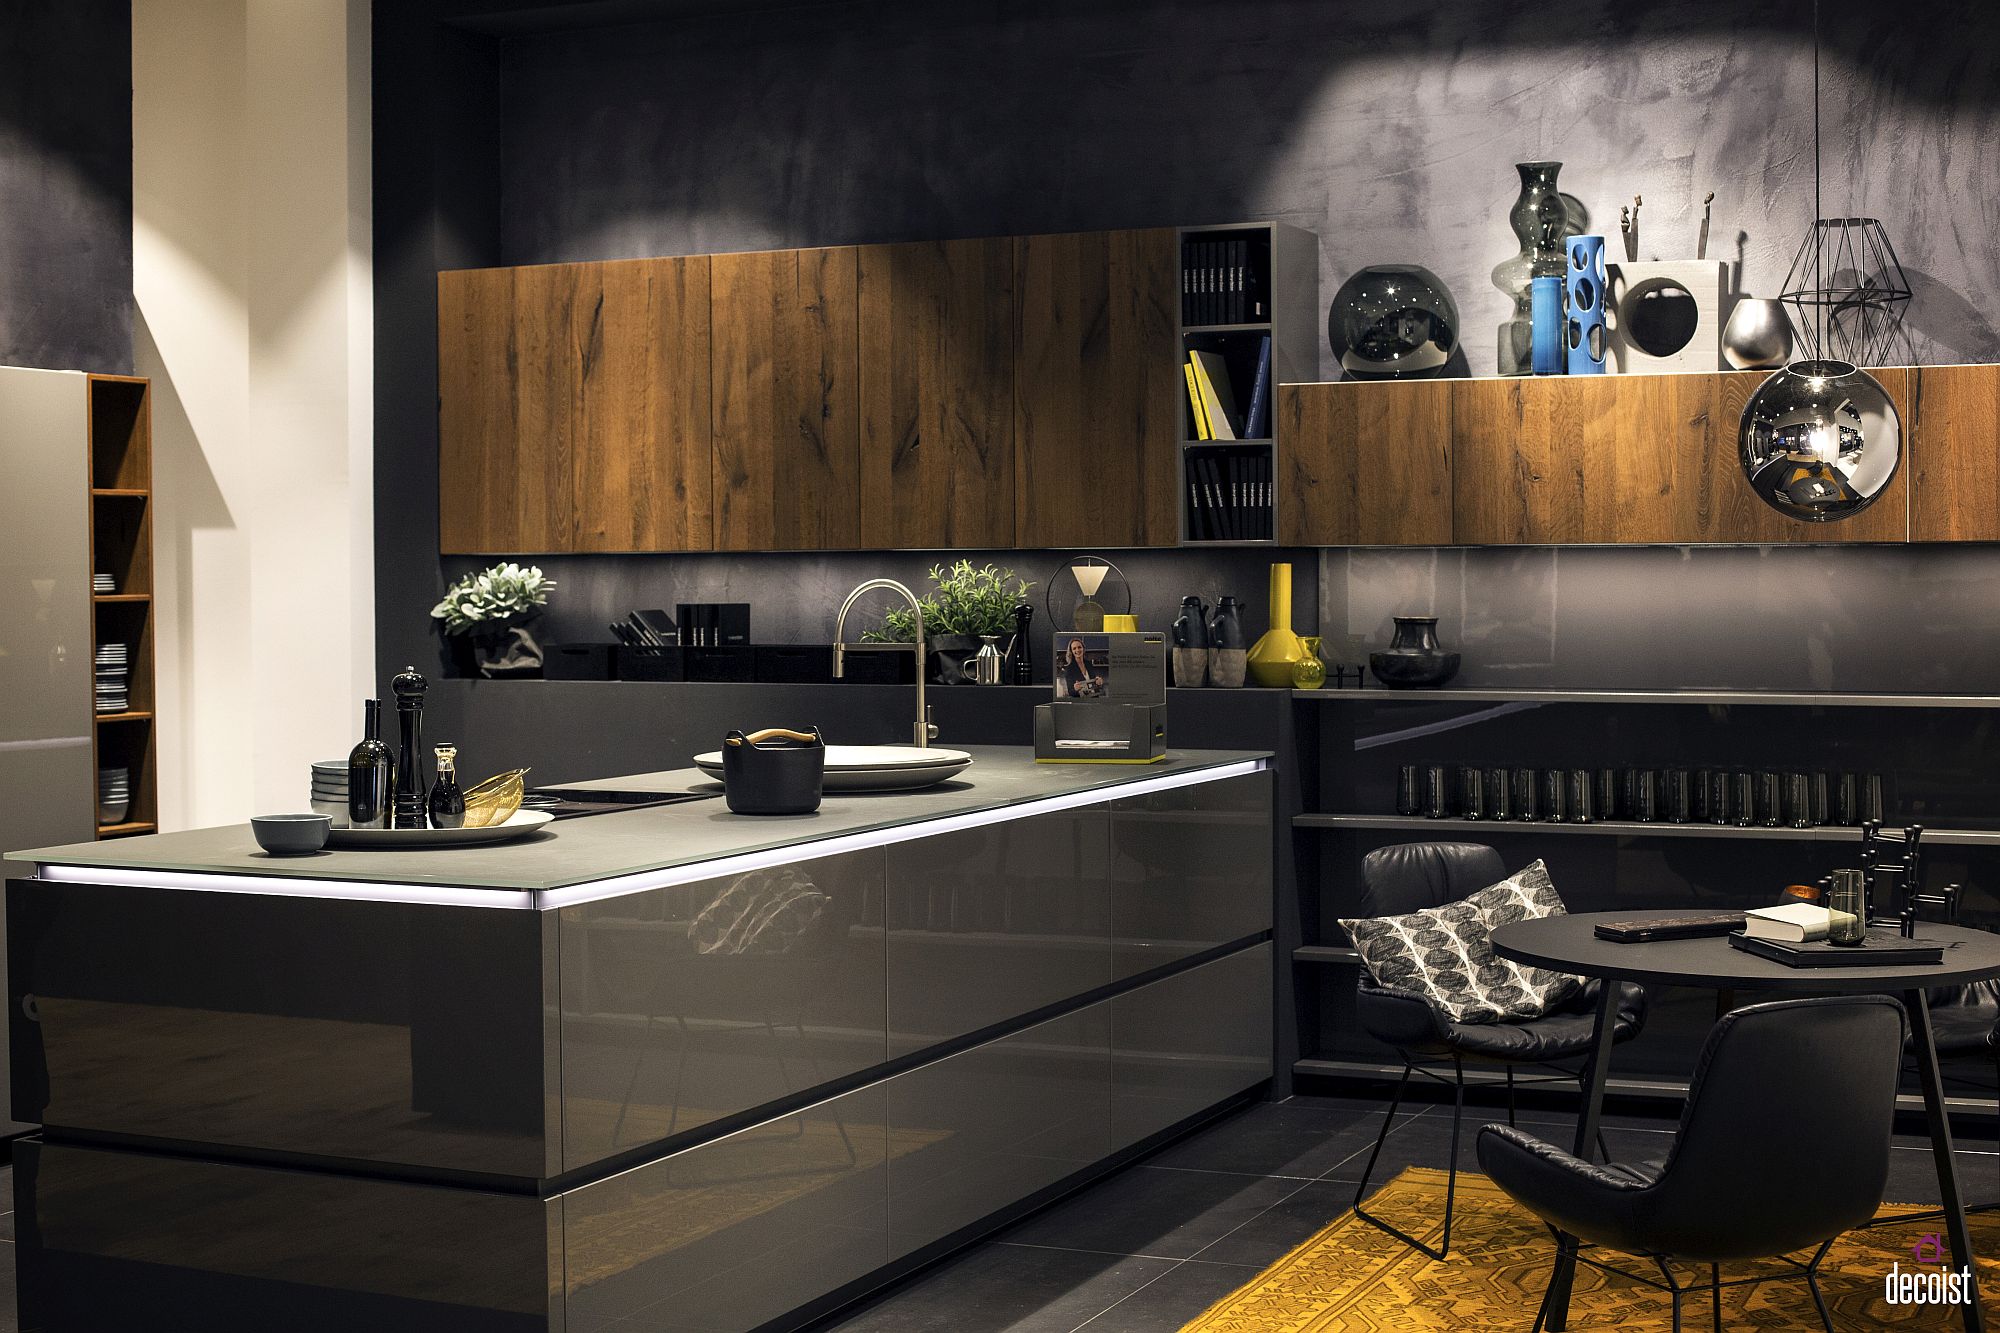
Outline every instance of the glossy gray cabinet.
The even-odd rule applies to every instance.
[[[0,852],[32,846],[86,841],[94,836],[95,787],[91,703],[92,647],[88,438],[88,379],[83,373],[0,367]],[[29,867],[0,859],[0,874],[27,874]],[[0,1117],[0,1132],[20,1132],[30,1126]],[[0,1048],[0,1079],[5,1079],[6,1051]]]
[[[619,1333],[733,1333],[760,1325],[884,1265],[889,1259],[885,1162],[908,1159],[934,1147],[936,1135],[888,1130],[885,1086],[877,1084],[578,1188],[562,1197],[568,1333],[593,1333],[614,1324]]]
[[[884,935],[863,918],[880,908],[884,852],[871,849],[561,909],[559,913],[564,1167],[570,1170],[880,1065],[884,1060]]]
[[[1109,808],[1115,974],[1120,980],[1271,929],[1273,910],[1272,774],[1261,772],[1214,782],[1191,785],[1113,802]]]
[[[29,1140],[14,1145],[14,1198],[21,1326],[50,1333],[191,1329],[209,1333],[551,1333],[563,1330],[560,1201],[524,1194],[450,1188],[336,1173],[299,1171]]]
[[[1268,941],[1123,994],[1112,1000],[1112,1053],[1111,1148],[1125,1148],[1265,1081],[1273,1072],[1273,945]]]
[[[899,1056],[1001,1023],[1105,986],[1112,978],[1107,810],[1094,806],[894,844],[887,849],[888,1027],[890,1056]]]
[[[113,1134],[201,1153],[285,1154],[329,1161],[540,1179],[556,1174],[553,915],[447,906],[88,885],[16,879],[7,883],[13,1103],[18,1113],[55,1133]]]
[[[1109,1152],[1111,1011],[1108,1003],[1100,1003],[897,1076],[887,1083],[890,1141],[923,1145],[888,1161],[891,1253],[897,1258],[983,1219],[995,1211],[1102,1160]]]

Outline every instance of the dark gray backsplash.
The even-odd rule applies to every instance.
[[[1811,0],[1418,0],[1388,5],[1269,0],[1198,4],[1146,0],[858,0],[510,40],[503,51],[502,262],[521,263],[1263,218],[1293,221],[1322,237],[1322,299],[1363,264],[1413,260],[1438,272],[1457,300],[1471,373],[1491,375],[1506,302],[1489,275],[1517,246],[1505,222],[1520,159],[1563,160],[1563,182],[1618,251],[1619,207],[1641,194],[1641,257],[1691,257],[1705,192],[1716,192],[1710,254],[1738,266],[1742,291],[1775,296],[1813,215]],[[1912,281],[1911,357],[1918,362],[2000,360],[2000,240],[1985,191],[1956,185],[2000,176],[2000,7],[1983,0],[1824,0],[1825,210],[1882,217]]]
[[[125,374],[133,365],[131,35],[129,0],[0,0],[0,203],[0,364]]]
[[[540,634],[551,641],[608,641],[607,622],[635,609],[664,608],[670,615],[679,601],[732,601],[752,604],[752,638],[763,643],[830,643],[838,606],[853,587],[876,577],[896,578],[921,595],[930,589],[927,570],[962,558],[1009,568],[1032,583],[1037,629],[1051,629],[1043,598],[1048,577],[1076,553],[1051,551],[903,552],[872,553],[737,554],[637,557],[607,556],[527,557],[558,582]],[[1174,550],[1105,552],[1127,576],[1142,629],[1166,630],[1178,612],[1180,598],[1192,592],[1212,606],[1221,594],[1235,595],[1243,602],[1246,633],[1261,634],[1268,626],[1269,566],[1280,558],[1295,563],[1294,630],[1315,633],[1319,553],[1240,549],[1227,552]],[[896,601],[880,593],[855,612],[847,633],[853,638]],[[484,559],[451,557],[446,560],[448,578],[487,566]],[[1109,611],[1121,608],[1104,596]]]
[[[1394,614],[1436,614],[1441,640],[1464,655],[1458,685],[1533,688],[1716,688],[1825,691],[2000,694],[2000,546],[1972,546],[1371,549],[1325,552],[1320,614],[1329,654],[1386,641]]]

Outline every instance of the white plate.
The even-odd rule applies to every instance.
[[[551,822],[554,816],[542,811],[519,810],[504,823],[494,827],[449,829],[369,829],[335,828],[329,834],[327,846],[339,848],[413,849],[437,847],[457,847],[504,842],[526,835]]]
[[[822,790],[836,792],[909,790],[933,785],[956,776],[973,762],[970,753],[934,747],[919,750],[914,747],[829,745]],[[695,756],[695,764],[705,773],[720,780],[724,773],[720,751]]]

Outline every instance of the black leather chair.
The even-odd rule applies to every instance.
[[[1601,1167],[1513,1127],[1483,1127],[1477,1144],[1480,1165],[1507,1193],[1540,1216],[1556,1234],[1558,1251],[1605,1271],[1618,1272],[1671,1294],[1674,1330],[1680,1330],[1683,1300],[1692,1292],[1711,1291],[1719,1333],[1721,1288],[1767,1280],[1768,1276],[1721,1282],[1720,1263],[1784,1257],[1805,1276],[1823,1325],[1833,1327],[1817,1283],[1818,1266],[1837,1235],[1867,1222],[1878,1208],[1887,1178],[1904,1023],[1901,1005],[1883,995],[1763,1003],[1730,1012],[1712,1028],[1699,1058],[1676,1138],[1663,1160]],[[1662,1279],[1616,1268],[1577,1252],[1588,1243],[1652,1259]],[[1682,1285],[1669,1266],[1669,1260],[1709,1264],[1710,1282]],[[1533,1326],[1540,1333],[1549,1313],[1548,1291]],[[1789,1255],[1815,1246],[1811,1260],[1801,1263]]]
[[[1515,1120],[1514,1085],[1517,1067],[1542,1067],[1582,1083],[1588,1068],[1567,1068],[1563,1062],[1586,1059],[1592,1047],[1599,982],[1594,981],[1561,1009],[1528,1022],[1468,1025],[1457,1023],[1420,994],[1375,985],[1364,970],[1358,981],[1357,1016],[1364,1031],[1398,1051],[1405,1066],[1356,1192],[1353,1210],[1358,1217],[1435,1260],[1449,1253],[1458,1152],[1464,1105],[1464,1072],[1466,1063],[1502,1066],[1506,1074],[1508,1123]],[[1448,1064],[1454,1091],[1451,1149],[1443,1230],[1435,1249],[1362,1207],[1376,1162],[1413,1073],[1445,1082],[1438,1068]],[[1495,849],[1476,843],[1428,842],[1394,845],[1371,852],[1362,863],[1360,915],[1370,917],[1401,915],[1460,900],[1506,878],[1508,872]],[[1614,1040],[1623,1042],[1639,1034],[1644,1024],[1647,998],[1642,987],[1628,983],[1620,985]]]

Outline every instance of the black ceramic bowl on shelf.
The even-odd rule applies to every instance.
[[[722,749],[726,804],[733,813],[749,815],[780,815],[812,813],[821,805],[826,748],[816,727],[807,733],[774,727],[747,735],[739,730],[729,732]]]
[[[1382,685],[1392,688],[1440,687],[1456,675],[1460,664],[1460,653],[1453,651],[1392,650],[1373,652],[1369,655],[1370,669]]]

